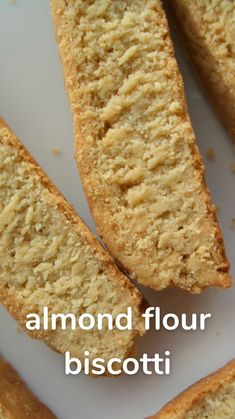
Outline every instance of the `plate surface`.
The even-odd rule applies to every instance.
[[[169,290],[157,293],[145,289],[144,292],[151,305],[160,305],[163,312],[212,312],[212,318],[208,323],[207,331],[201,332],[185,332],[180,329],[174,332],[150,332],[139,344],[140,350],[149,354],[171,350],[172,366],[171,375],[167,377],[149,376],[142,374],[113,379],[109,378],[94,379],[81,375],[74,377],[64,375],[63,356],[55,353],[42,343],[31,339],[18,329],[16,322],[10,317],[4,309],[0,307],[0,353],[14,365],[32,389],[57,415],[59,419],[141,419],[155,412],[165,403],[180,391],[206,374],[221,366],[235,355],[235,330],[234,326],[235,308],[235,289],[223,291],[211,289],[198,296],[191,296],[176,290]],[[16,0],[15,4],[7,0],[2,0],[0,7],[0,113],[49,175],[64,195],[75,207],[91,229],[95,230],[81,186],[74,159],[72,123],[53,31],[48,1]],[[234,272],[235,230],[231,229],[231,222],[235,215],[235,175],[230,172],[229,165],[235,163],[235,148],[197,84],[181,48],[177,45],[177,57],[183,73],[192,122],[197,135],[200,151],[205,160],[207,180],[213,197],[214,203],[220,207],[218,215],[223,231],[227,252]],[[206,151],[210,146],[215,150],[215,157],[213,161],[206,160]],[[57,156],[52,153],[52,147],[59,147],[63,153]]]

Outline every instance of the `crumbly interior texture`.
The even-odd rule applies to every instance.
[[[56,419],[56,416],[43,404],[36,398],[21,379],[15,370],[7,362],[0,358],[0,419],[27,419],[25,418],[34,419]]]
[[[194,134],[188,117],[181,78],[176,63],[164,13],[159,0],[85,0],[51,0],[52,11],[65,74],[65,79],[73,114],[77,148],[76,155],[83,183],[98,230],[111,252],[129,273],[141,283],[159,290],[173,285],[195,293],[211,285],[226,287],[230,285],[227,260],[225,256],[222,238],[205,184],[203,167],[196,147]]]
[[[141,302],[141,295],[118,270],[109,255],[104,251],[69,205],[58,192],[5,125],[1,122],[0,127],[0,300],[24,326],[27,313],[37,313],[41,315],[44,306],[48,307],[50,313],[72,313],[78,316],[83,313],[89,313],[95,316],[99,313],[110,313],[115,318],[120,313],[126,313],[128,305],[133,309],[133,331],[108,330],[105,324],[102,332],[95,329],[84,331],[79,328],[73,331],[69,328],[64,331],[60,330],[35,332],[34,336],[43,339],[59,352],[71,351],[71,355],[84,359],[84,350],[89,350],[91,359],[98,356],[107,360],[113,357],[124,358],[133,347],[135,336],[144,333],[139,306]]]
[[[235,140],[235,2],[230,0],[194,0],[190,1],[186,0],[168,0],[170,6],[175,13],[181,30],[186,42],[185,45],[189,52],[191,60],[196,67],[203,83],[220,115],[231,132]]]
[[[191,410],[185,414],[184,418],[187,419],[235,419],[235,381],[228,383],[224,386],[216,393],[206,397]]]

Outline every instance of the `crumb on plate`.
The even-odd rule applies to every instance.
[[[61,149],[58,147],[53,147],[52,149],[52,153],[55,155],[60,155],[61,153]]]
[[[231,164],[230,165],[229,168],[230,166],[230,170],[234,175],[235,173],[235,163]]]
[[[208,160],[213,160],[215,156],[215,153],[213,148],[208,148],[206,151],[206,156]]]

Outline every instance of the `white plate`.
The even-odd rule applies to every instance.
[[[61,419],[142,419],[146,416],[157,411],[162,405],[186,387],[204,375],[221,366],[235,355],[235,330],[234,326],[235,300],[234,289],[224,291],[211,289],[198,296],[191,296],[176,290],[169,290],[159,293],[145,290],[146,295],[152,305],[160,305],[164,312],[212,312],[212,317],[205,332],[185,332],[181,331],[149,333],[140,344],[142,350],[151,354],[169,349],[172,353],[172,374],[168,377],[137,375],[113,379],[109,378],[101,378],[93,379],[83,375],[72,377],[65,376],[63,370],[63,356],[57,354],[42,343],[31,339],[22,332],[17,332],[17,326],[4,309],[0,309],[0,351],[17,369],[32,389],[55,413]],[[46,171],[69,201],[73,204],[87,224],[95,231],[79,179],[73,155],[73,144],[72,123],[52,26],[48,1],[16,0],[15,6],[9,0],[2,0],[0,6],[0,113]],[[235,218],[235,176],[229,171],[229,164],[235,162],[234,146],[198,87],[185,59],[181,49],[178,49],[178,59],[184,75],[189,106],[201,153],[204,157],[208,147],[213,147],[215,154],[214,161],[205,161],[207,178],[215,203],[220,206],[219,219],[223,230],[228,256],[233,264],[235,244],[235,232],[229,228],[232,218]],[[51,151],[53,147],[60,147],[62,151],[61,156],[55,156]]]

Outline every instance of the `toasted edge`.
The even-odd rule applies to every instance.
[[[190,12],[190,7],[186,6],[178,0],[174,1],[168,0],[167,1],[176,21],[177,27],[182,39],[185,51],[188,56],[196,77],[213,105],[218,117],[228,130],[234,142],[235,140],[235,75],[232,81],[231,76],[221,69],[220,64],[209,47],[203,39],[200,32],[200,27],[195,20],[193,15]],[[213,82],[210,76],[213,72],[216,73],[216,81]],[[189,23],[191,34],[187,30],[185,16]],[[206,66],[204,61],[201,56],[206,57]],[[234,89],[232,90],[230,84],[234,83]]]
[[[215,393],[222,387],[227,383],[231,382],[235,377],[235,358],[221,368],[215,372],[203,378],[181,393],[171,401],[162,408],[159,412],[152,416],[150,416],[146,419],[184,419],[184,415],[196,404],[203,400],[203,398]]]
[[[30,390],[11,365],[0,357],[0,414],[1,418],[12,419],[24,419],[27,417],[37,419],[56,419],[56,416],[41,402],[38,399]],[[1,416],[2,412],[3,416]]]

